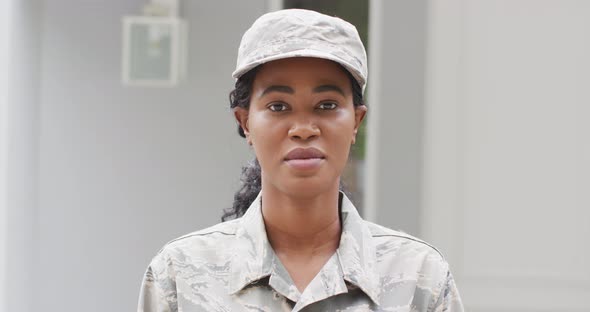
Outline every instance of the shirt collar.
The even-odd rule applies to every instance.
[[[272,271],[274,252],[268,240],[266,233],[261,211],[261,193],[259,193],[244,215],[240,218],[236,232],[236,240],[233,246],[233,252],[229,282],[229,291],[232,295],[238,292],[248,285],[270,275]]]
[[[375,248],[371,240],[371,235],[363,220],[352,203],[345,194],[340,192],[340,209],[342,224],[342,231],[340,243],[337,252],[344,280],[358,287],[370,297],[375,304],[379,303],[379,277],[376,271]],[[261,192],[256,198],[241,219],[237,230],[229,281],[229,292],[234,295],[248,285],[254,283],[263,278],[270,276],[273,270],[273,264],[276,257],[267,237],[261,210]]]
[[[343,192],[340,192],[342,229],[342,233],[339,247],[337,251],[340,259],[345,281],[353,284],[358,287],[370,297],[375,304],[379,304],[380,286],[380,280],[376,270],[376,250],[372,240],[372,236],[368,228],[358,213],[354,205]]]

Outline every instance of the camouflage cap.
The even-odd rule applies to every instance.
[[[339,18],[325,15],[311,10],[295,9],[286,9],[265,14],[258,18],[244,34],[239,48],[236,68],[232,75],[236,79],[257,66],[275,60],[294,57],[313,57],[331,60],[339,63],[347,69],[357,81],[364,92],[368,73],[366,52],[355,26]]]

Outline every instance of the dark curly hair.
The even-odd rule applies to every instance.
[[[225,221],[241,217],[247,210],[257,196],[261,189],[261,169],[258,161],[256,158],[242,168],[242,174],[240,179],[242,184],[239,190],[235,193],[232,207],[224,210],[221,220]],[[241,76],[235,83],[235,88],[229,93],[230,108],[233,109],[237,107],[248,109],[250,104],[251,96],[251,91],[253,83],[260,66],[258,66]],[[344,67],[340,65],[349,78],[352,88],[353,104],[355,107],[364,105],[362,89],[357,80]],[[240,125],[238,125],[238,134],[244,138],[246,137],[244,131]]]

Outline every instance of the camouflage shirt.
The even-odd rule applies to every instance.
[[[409,235],[391,230],[363,220],[347,197],[342,194],[341,207],[342,233],[339,247],[303,292],[298,291],[287,271],[275,254],[267,238],[261,209],[260,193],[243,217],[183,236],[168,243],[152,260],[145,274],[140,294],[138,311],[182,311],[186,312],[203,311],[418,311],[441,311],[454,312],[463,311],[462,303],[447,263],[436,249],[424,242]]]

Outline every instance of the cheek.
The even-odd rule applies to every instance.
[[[349,144],[348,145],[352,144],[352,140],[354,133],[355,119],[355,115],[353,110],[348,110],[333,122],[331,124],[332,129],[332,133],[337,133],[340,140],[345,141]]]
[[[256,156],[262,164],[266,159],[270,159],[279,155],[278,150],[280,143],[283,139],[285,131],[281,128],[284,128],[283,123],[281,123],[264,116],[262,113],[252,113],[249,118],[249,124],[250,136]]]
[[[354,127],[354,119],[350,115],[345,118],[339,119],[338,122],[332,122],[327,126],[329,131],[326,131],[326,142],[329,146],[332,151],[334,157],[338,159],[338,163],[346,163],[348,158],[348,154],[352,143]]]
[[[338,158],[340,160],[339,163],[346,163],[348,159],[348,155],[351,147],[351,140],[350,135],[346,134],[342,134],[337,137],[337,139],[334,139],[332,144]]]
[[[272,140],[276,137],[277,131],[280,126],[280,124],[270,118],[266,117],[264,113],[251,113],[249,119],[249,125],[250,135],[252,139],[255,143],[261,144],[265,144],[266,141]]]

